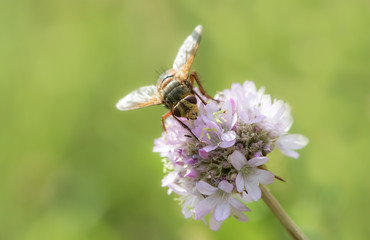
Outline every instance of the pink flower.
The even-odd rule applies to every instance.
[[[201,104],[200,109],[200,115],[198,119],[194,121],[195,128],[193,131],[194,135],[202,142],[207,145],[199,150],[199,153],[202,158],[208,158],[208,153],[219,147],[223,148],[227,148],[233,146],[236,140],[236,133],[232,128],[234,127],[237,120],[237,115],[233,114],[232,105],[230,101],[225,101],[222,105],[220,109],[215,102],[211,102],[204,107]]]
[[[282,153],[286,155],[287,156],[294,158],[298,158],[299,154],[295,151],[293,150],[300,149],[301,149],[307,145],[309,141],[306,137],[300,134],[289,134],[281,137],[277,140],[276,145]]]
[[[243,192],[245,189],[253,200],[256,201],[261,197],[261,191],[258,184],[262,184],[266,185],[270,184],[274,182],[274,175],[266,170],[260,169],[257,167],[264,164],[268,161],[268,157],[257,157],[247,160],[245,156],[241,152],[236,150],[229,157],[229,159],[234,168],[239,171],[238,175],[237,175],[235,184],[238,192]]]
[[[216,231],[221,225],[221,223],[231,215],[236,216],[237,219],[241,221],[246,221],[247,219],[242,212],[251,211],[246,206],[231,194],[234,186],[230,183],[224,180],[219,183],[217,188],[212,186],[204,181],[199,181],[196,185],[197,190],[202,194],[208,196],[202,200],[196,205],[195,210],[195,219],[200,219],[207,215],[208,213],[213,212],[210,222],[211,228]]]

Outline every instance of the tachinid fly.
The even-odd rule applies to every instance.
[[[197,105],[197,100],[196,95],[205,105],[206,103],[198,93],[194,91],[193,85],[195,80],[202,94],[208,98],[212,99],[204,90],[195,71],[188,75],[201,39],[202,26],[198,25],[191,34],[186,39],[180,48],[174,61],[172,69],[168,70],[160,76],[156,86],[153,85],[141,87],[125,96],[124,98],[120,99],[116,106],[120,110],[125,111],[144,107],[154,105],[164,104],[170,111],[162,116],[162,124],[165,131],[164,120],[171,115],[183,126],[190,131],[191,130],[176,117],[182,117],[193,120],[197,117],[199,111]]]

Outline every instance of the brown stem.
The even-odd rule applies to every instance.
[[[260,187],[262,191],[262,198],[265,203],[270,209],[283,226],[288,232],[292,237],[293,239],[298,240],[308,240],[308,239],[304,234],[292,220],[287,214],[272,194],[268,188],[261,184],[260,183]]]

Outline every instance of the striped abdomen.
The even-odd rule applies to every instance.
[[[168,83],[162,90],[162,95],[165,102],[166,106],[170,109],[174,108],[178,103],[180,100],[191,94],[191,90],[187,87],[183,85],[178,81],[174,79]]]

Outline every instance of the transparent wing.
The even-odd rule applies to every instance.
[[[122,111],[130,110],[144,107],[154,105],[161,104],[163,103],[161,99],[158,94],[157,87],[153,85],[149,86],[146,86],[142,87],[130,93],[121,99],[120,99],[116,105],[117,108]]]
[[[186,75],[187,76],[191,66],[201,38],[202,30],[202,26],[198,25],[191,34],[186,39],[180,48],[173,64],[173,69],[183,71]]]

